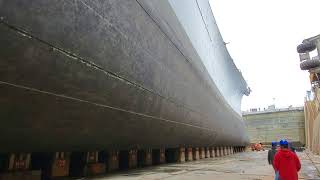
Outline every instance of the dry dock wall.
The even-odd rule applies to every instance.
[[[304,111],[302,107],[300,108],[294,108],[278,109],[266,111],[256,112],[245,112],[243,115],[246,125],[247,130],[251,143],[256,143],[260,142],[265,143],[269,143],[273,141],[277,141],[284,138],[289,140],[289,141],[299,145],[305,145],[305,132]]]

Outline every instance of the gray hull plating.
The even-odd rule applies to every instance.
[[[241,74],[235,66],[226,49],[209,8],[208,1],[200,1],[112,0],[34,0],[30,1],[10,0],[0,0],[0,108],[1,123],[0,130],[0,152],[35,151],[67,151],[101,149],[153,148],[163,147],[233,145],[245,145],[248,141],[240,112],[241,97],[246,91],[247,86]],[[194,32],[191,27],[193,23],[201,25]],[[185,4],[184,10],[179,8],[178,3]],[[183,19],[188,13],[190,21]]]

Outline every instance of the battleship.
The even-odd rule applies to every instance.
[[[15,0],[0,0],[0,110],[1,114],[0,139],[0,153],[39,152],[65,152],[99,150],[126,150],[130,149],[191,147],[246,146],[249,142],[241,115],[241,100],[244,95],[249,95],[250,90],[241,73],[236,66],[227,49],[214,18],[209,2],[205,0],[41,0],[24,1]]]
[[[0,100],[2,121],[0,142],[2,151],[9,152],[24,151],[81,150],[110,148],[125,149],[136,147],[170,147],[181,146],[243,145],[248,142],[240,112],[240,105],[243,94],[248,94],[247,84],[228,53],[213,16],[208,1],[158,1],[154,0],[124,1],[105,1],[83,0],[65,1],[59,0],[51,1],[35,0],[31,1],[3,0],[0,2],[1,30],[0,76],[1,84],[1,96]]]

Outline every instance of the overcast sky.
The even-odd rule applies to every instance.
[[[242,104],[242,110],[247,110],[251,108],[261,108],[266,107],[274,102],[277,107],[299,106],[303,106],[306,90],[310,89],[308,77],[308,73],[300,70],[299,63],[299,57],[296,51],[296,47],[303,39],[320,34],[320,16],[319,12],[320,4],[320,0],[218,0],[210,0],[211,7],[222,35],[225,42],[230,42],[227,47],[237,66],[242,72],[252,90],[252,92],[249,97],[244,97]]]

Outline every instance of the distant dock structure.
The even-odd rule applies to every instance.
[[[274,106],[269,106],[268,108],[261,111],[257,109],[251,109],[251,111],[243,112],[243,118],[245,122],[250,141],[250,143],[258,143],[269,144],[273,141],[277,141],[281,139],[287,139],[291,142],[296,146],[301,146],[305,145],[305,128],[304,107],[275,108]]]

